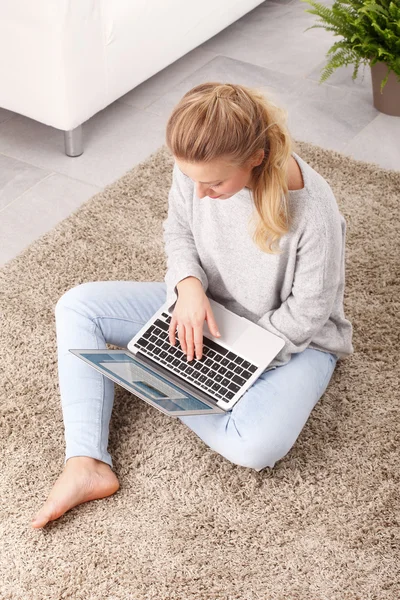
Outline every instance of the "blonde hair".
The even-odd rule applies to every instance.
[[[230,165],[241,168],[249,166],[254,155],[262,149],[265,153],[262,163],[251,170],[251,191],[258,218],[253,219],[254,229],[252,237],[256,245],[263,251],[273,254],[281,254],[276,249],[280,238],[290,230],[290,217],[288,209],[288,195],[287,174],[290,157],[295,145],[286,126],[287,112],[255,88],[237,84],[208,82],[197,85],[187,92],[175,107],[168,120],[166,131],[166,144],[175,157],[189,163],[208,162],[218,159],[226,158]]]

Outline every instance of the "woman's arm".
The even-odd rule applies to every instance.
[[[344,261],[344,244],[346,229],[346,224],[343,216],[337,211],[329,211],[323,214],[318,208],[316,213],[308,217],[306,229],[299,240],[297,251],[295,272],[291,293],[278,309],[268,311],[256,323],[285,340],[285,345],[276,358],[284,364],[290,360],[291,354],[301,352],[306,349],[314,336],[323,326],[330,317],[336,299]]]
[[[177,284],[184,279],[191,276],[196,278],[200,281],[205,293],[208,287],[208,279],[201,265],[188,219],[188,203],[192,203],[193,195],[193,182],[181,172],[175,162],[173,170],[173,178],[168,200],[168,215],[163,224],[163,235],[165,251],[167,258],[167,271],[164,279],[167,286],[167,301],[171,310],[177,299]]]

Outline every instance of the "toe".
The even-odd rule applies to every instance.
[[[55,506],[53,502],[49,501],[42,508],[35,516],[32,520],[31,524],[35,528],[40,528],[47,524],[47,522],[56,518],[61,515],[56,515],[56,510]]]
[[[32,527],[36,528],[40,528],[44,526],[48,521],[49,519],[42,513],[38,513],[34,518],[33,516],[31,523]]]

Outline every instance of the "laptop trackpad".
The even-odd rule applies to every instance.
[[[246,320],[232,313],[219,304],[214,301],[210,300],[211,308],[221,336],[220,338],[212,335],[208,327],[208,323],[204,320],[203,333],[217,342],[222,341],[228,345],[233,345],[238,338],[245,332],[248,327]]]

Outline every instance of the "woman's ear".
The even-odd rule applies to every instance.
[[[254,166],[252,167],[258,166],[262,163],[264,159],[265,153],[264,149],[260,149],[257,153],[252,166]]]

